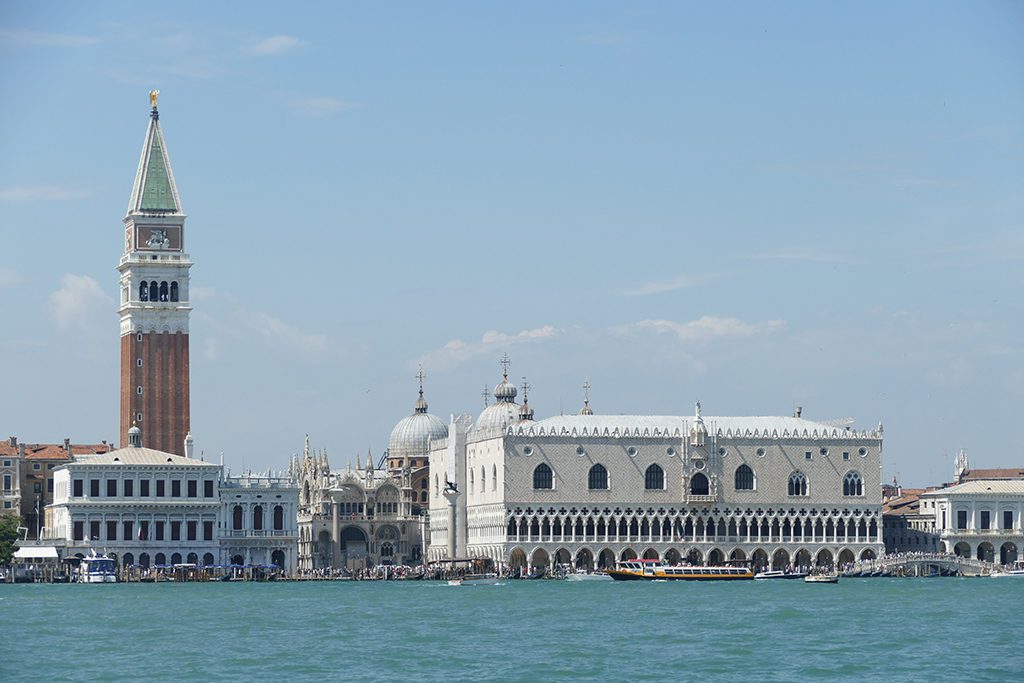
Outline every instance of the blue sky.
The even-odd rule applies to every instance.
[[[339,465],[369,449],[379,456],[394,423],[413,409],[416,366],[423,362],[432,413],[479,412],[481,390],[500,379],[499,357],[509,352],[514,380],[527,375],[538,417],[580,409],[584,377],[591,377],[594,410],[611,413],[688,414],[699,397],[707,414],[788,414],[799,404],[810,419],[855,418],[858,428],[885,423],[885,476],[918,485],[946,480],[956,449],[966,448],[974,466],[1020,465],[1024,456],[1012,431],[1024,405],[1024,318],[1021,301],[1024,254],[1024,7],[1019,3],[407,3],[174,3],[0,3],[0,348],[6,389],[0,397],[0,431],[31,441],[118,439],[117,261],[122,249],[121,227],[146,126],[149,89],[161,89],[161,119],[184,208],[192,272],[192,424],[198,447],[238,468],[282,467],[306,434]]]

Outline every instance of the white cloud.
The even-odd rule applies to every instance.
[[[195,286],[189,286],[189,296],[190,300],[196,302],[210,300],[216,296],[216,291],[213,287]]]
[[[316,118],[322,117],[342,110],[358,108],[359,104],[354,102],[346,101],[328,96],[318,97],[297,98],[290,101],[289,106],[296,112],[307,117]]]
[[[83,189],[48,185],[18,185],[0,188],[0,201],[64,201],[84,198],[90,196],[91,192]]]
[[[735,338],[775,332],[784,328],[784,322],[779,320],[751,323],[734,318],[704,316],[696,320],[685,322],[678,322],[660,319],[649,319],[616,328],[619,333],[653,332],[657,334],[666,333],[673,334],[683,341],[702,342],[724,338]]]
[[[698,286],[705,283],[712,278],[705,276],[696,276],[683,274],[666,281],[645,283],[633,288],[628,288],[619,292],[624,296],[640,296],[661,293]]]
[[[519,344],[547,340],[558,336],[562,331],[550,325],[538,328],[526,330],[513,334],[496,331],[488,331],[483,334],[479,342],[466,342],[459,339],[451,340],[442,347],[427,353],[414,361],[413,365],[422,365],[439,370],[453,367],[476,356],[498,349],[502,349]]]
[[[281,54],[295,48],[302,47],[309,43],[293,36],[285,35],[276,35],[252,42],[242,48],[243,53],[256,56],[272,56]]]
[[[0,44],[13,45],[22,45],[52,47],[82,47],[98,43],[99,39],[94,37],[41,32],[24,29],[8,28],[0,28]]]
[[[322,334],[310,334],[290,325],[267,313],[243,310],[239,310],[237,314],[240,321],[243,325],[264,339],[268,345],[287,351],[308,355],[322,355],[327,351],[328,345],[327,336]]]
[[[115,302],[102,289],[96,280],[88,276],[64,274],[61,288],[52,293],[49,298],[54,318],[59,330],[63,332],[74,330],[82,332],[95,332],[101,330],[112,318]]]
[[[11,268],[0,266],[0,287],[14,285],[24,283],[25,279],[23,275],[17,271]]]
[[[203,355],[206,360],[216,360],[220,358],[219,345],[218,339],[215,337],[208,337],[205,341],[203,349]]]

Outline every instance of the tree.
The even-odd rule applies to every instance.
[[[22,521],[19,515],[12,514],[0,515],[0,566],[4,566],[10,564],[14,551],[14,541],[19,538],[18,527],[22,525]]]

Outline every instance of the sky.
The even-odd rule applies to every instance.
[[[308,432],[313,448],[326,448],[334,467],[382,453],[393,425],[413,410],[420,364],[432,414],[479,413],[484,389],[501,381],[500,357],[509,353],[513,382],[527,378],[537,418],[580,410],[586,378],[597,413],[689,415],[699,398],[707,415],[789,415],[799,405],[810,420],[853,418],[856,429],[885,425],[883,476],[910,486],[947,482],[961,447],[975,467],[1020,466],[1024,458],[1015,427],[1024,407],[1024,7],[1019,2],[545,3],[25,3],[0,0],[0,365],[0,432],[31,442],[119,440],[118,272],[124,217],[148,120],[148,90],[159,89],[161,122],[184,210],[186,250],[191,254],[191,425],[197,450],[239,469],[284,468]]]

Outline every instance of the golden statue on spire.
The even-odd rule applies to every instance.
[[[149,95],[150,99],[152,108],[157,109],[157,102],[158,96],[161,92],[158,90],[150,90]]]

